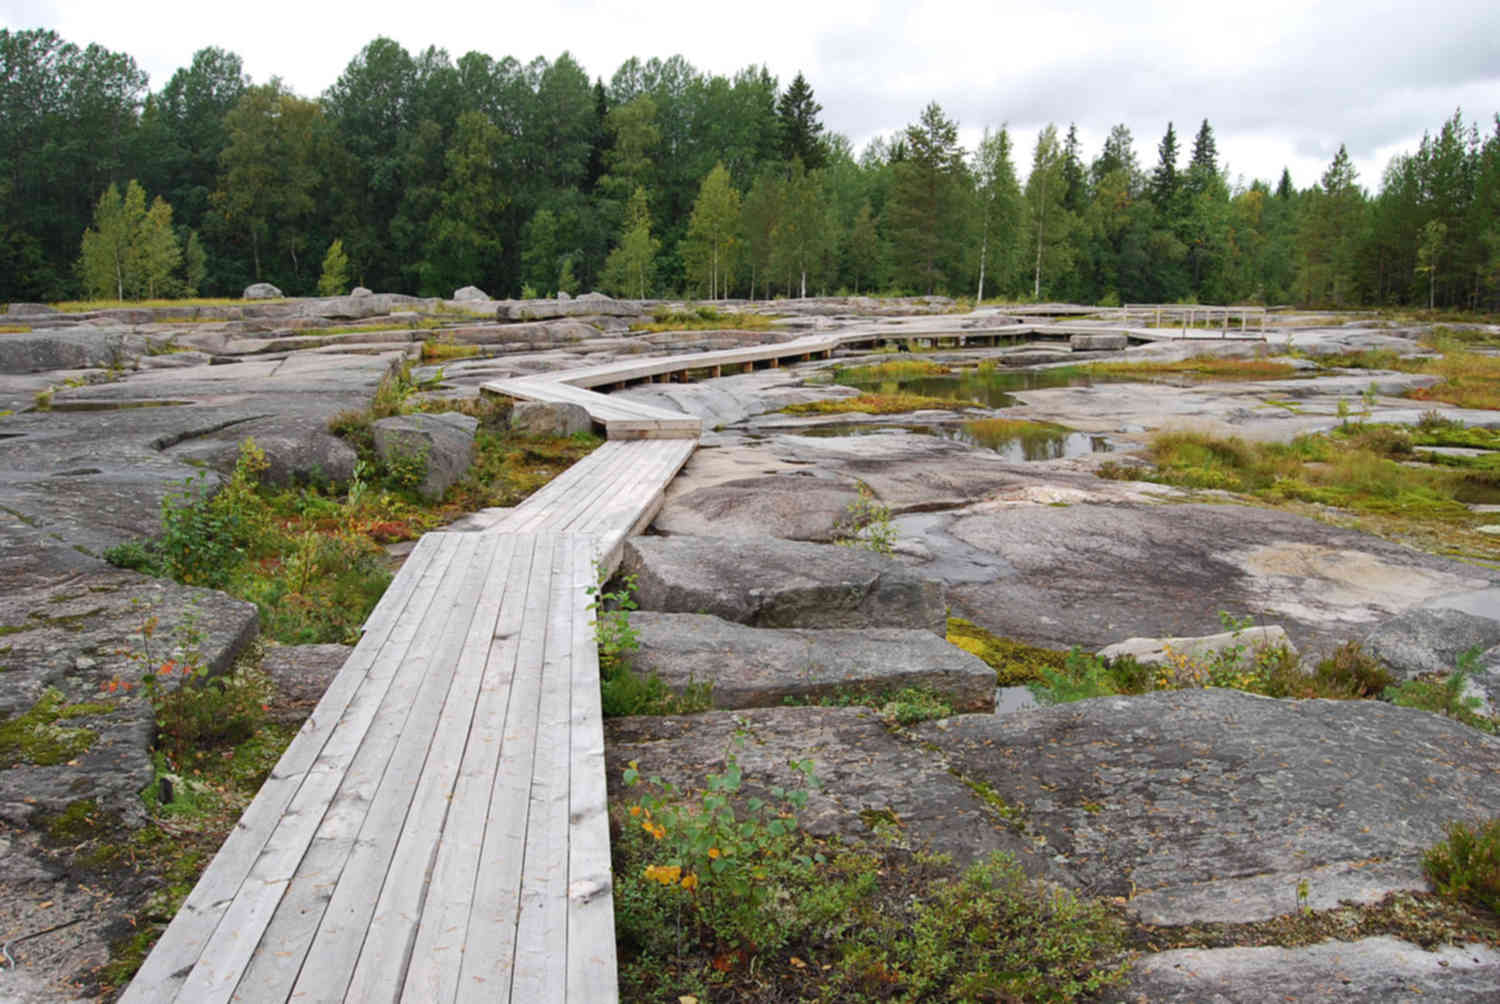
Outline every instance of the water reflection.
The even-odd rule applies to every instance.
[[[1015,404],[1014,392],[1034,389],[1077,386],[1091,386],[1100,379],[1081,367],[1066,366],[1041,369],[1009,369],[994,367],[961,370],[950,375],[924,375],[893,379],[859,379],[845,373],[835,374],[835,382],[862,390],[886,393],[909,393],[952,400],[978,401],[991,408],[1004,408]]]
[[[902,425],[867,423],[837,423],[799,429],[794,434],[821,438],[889,434],[895,430],[959,441],[971,446],[992,450],[1012,462],[1039,461],[1078,457],[1113,450],[1107,437],[1088,434],[1049,424],[1001,419],[990,419],[954,425]]]

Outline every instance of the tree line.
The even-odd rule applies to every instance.
[[[1115,125],[1095,157],[1086,160],[1075,127],[1042,129],[1027,163],[1002,124],[966,151],[955,123],[933,102],[910,125],[855,152],[845,137],[826,128],[811,85],[800,73],[785,87],[761,65],[727,76],[703,73],[682,57],[625,61],[607,82],[591,78],[569,54],[529,62],[430,48],[415,55],[383,36],[367,44],[319,98],[298,96],[277,78],[253,84],[235,53],[205,47],[157,92],[130,56],[37,30],[0,31],[0,300],[236,294],[252,281],[271,281],[295,296],[335,288],[323,264],[368,287],[442,296],[471,283],[498,297],[601,289],[623,296],[765,297],[879,291],[1113,302],[1261,302],[1329,306],[1399,304],[1493,310],[1500,305],[1500,114],[1485,133],[1456,112],[1412,152],[1394,157],[1371,196],[1342,148],[1319,180],[1299,190],[1289,176],[1232,185],[1206,119],[1185,154],[1170,122],[1149,168],[1141,165],[1130,130]]]

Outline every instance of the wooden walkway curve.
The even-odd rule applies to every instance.
[[[617,565],[625,538],[645,528],[662,504],[665,488],[693,453],[702,427],[698,418],[600,394],[595,389],[827,357],[838,348],[944,334],[941,324],[813,335],[769,345],[632,360],[486,384],[485,390],[521,399],[580,403],[608,431],[609,441],[482,532],[431,532],[422,538],[367,621],[362,638],[121,998],[123,1002],[330,1001],[490,1002],[607,1004],[618,999],[599,674],[588,588]],[[1017,326],[955,334],[960,344],[1046,331],[1059,338],[1101,328],[1065,325]],[[1138,341],[1162,334],[1129,331]]]

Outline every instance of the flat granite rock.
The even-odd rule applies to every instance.
[[[917,575],[896,560],[862,549],[764,538],[676,537],[635,537],[626,542],[621,574],[637,578],[636,599],[642,609],[664,612],[712,614],[734,622],[760,627],[846,628],[887,627],[920,628],[946,638],[946,609],[943,585]]]
[[[1482,652],[1500,644],[1500,621],[1454,609],[1413,609],[1382,623],[1362,639],[1365,650],[1386,665],[1400,678],[1412,678],[1420,675],[1451,672],[1466,652],[1477,649]]]
[[[838,527],[848,520],[850,508],[860,499],[854,483],[793,473],[738,480],[703,487],[675,498],[655,519],[654,528],[668,534],[771,536],[784,539],[825,542],[833,541]]]
[[[1493,572],[1290,514],[1233,504],[995,505],[984,503],[955,514],[924,514],[920,543],[929,557],[913,562],[914,571],[948,581],[953,612],[996,633],[1051,647],[1101,647],[1127,637],[1199,636],[1221,631],[1220,611],[1282,625],[1301,652],[1318,655],[1433,597],[1490,586]]]
[[[780,707],[787,698],[813,701],[835,695],[854,694],[872,696],[893,693],[903,688],[917,687],[939,693],[958,711],[994,710],[995,671],[976,657],[925,630],[870,628],[855,630],[808,630],[751,628],[708,615],[634,612],[629,623],[638,634],[639,647],[630,660],[638,672],[657,674],[670,688],[680,691],[692,684],[709,684],[714,708]]]
[[[966,715],[916,727],[916,736],[935,747],[965,778],[985,784],[1008,804],[1022,808],[1026,833],[1041,840],[1070,883],[1099,895],[1129,897],[1128,910],[1144,922],[1160,925],[1263,920],[1298,910],[1297,886],[1306,879],[1309,907],[1329,910],[1345,900],[1374,903],[1391,891],[1428,889],[1421,865],[1422,852],[1445,837],[1446,823],[1500,816],[1500,740],[1438,715],[1372,701],[1281,701],[1220,688],[1088,700],[1004,717]]]
[[[1293,1001],[1309,1004],[1422,1001],[1426,1004],[1468,1004],[1475,1001],[1500,999],[1500,952],[1484,944],[1442,945],[1431,951],[1392,937],[1371,937],[1352,942],[1333,941],[1301,948],[1262,947],[1176,950],[1155,954],[1135,962],[1125,985],[1104,993],[1100,999],[1116,1004],[1261,1004],[1268,1001]]]

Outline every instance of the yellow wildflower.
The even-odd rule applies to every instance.
[[[677,882],[681,874],[681,866],[648,865],[644,873],[646,878],[660,883],[664,885],[671,885]]]
[[[682,877],[680,885],[685,889],[694,890],[698,885],[698,879],[695,873],[689,873]]]

